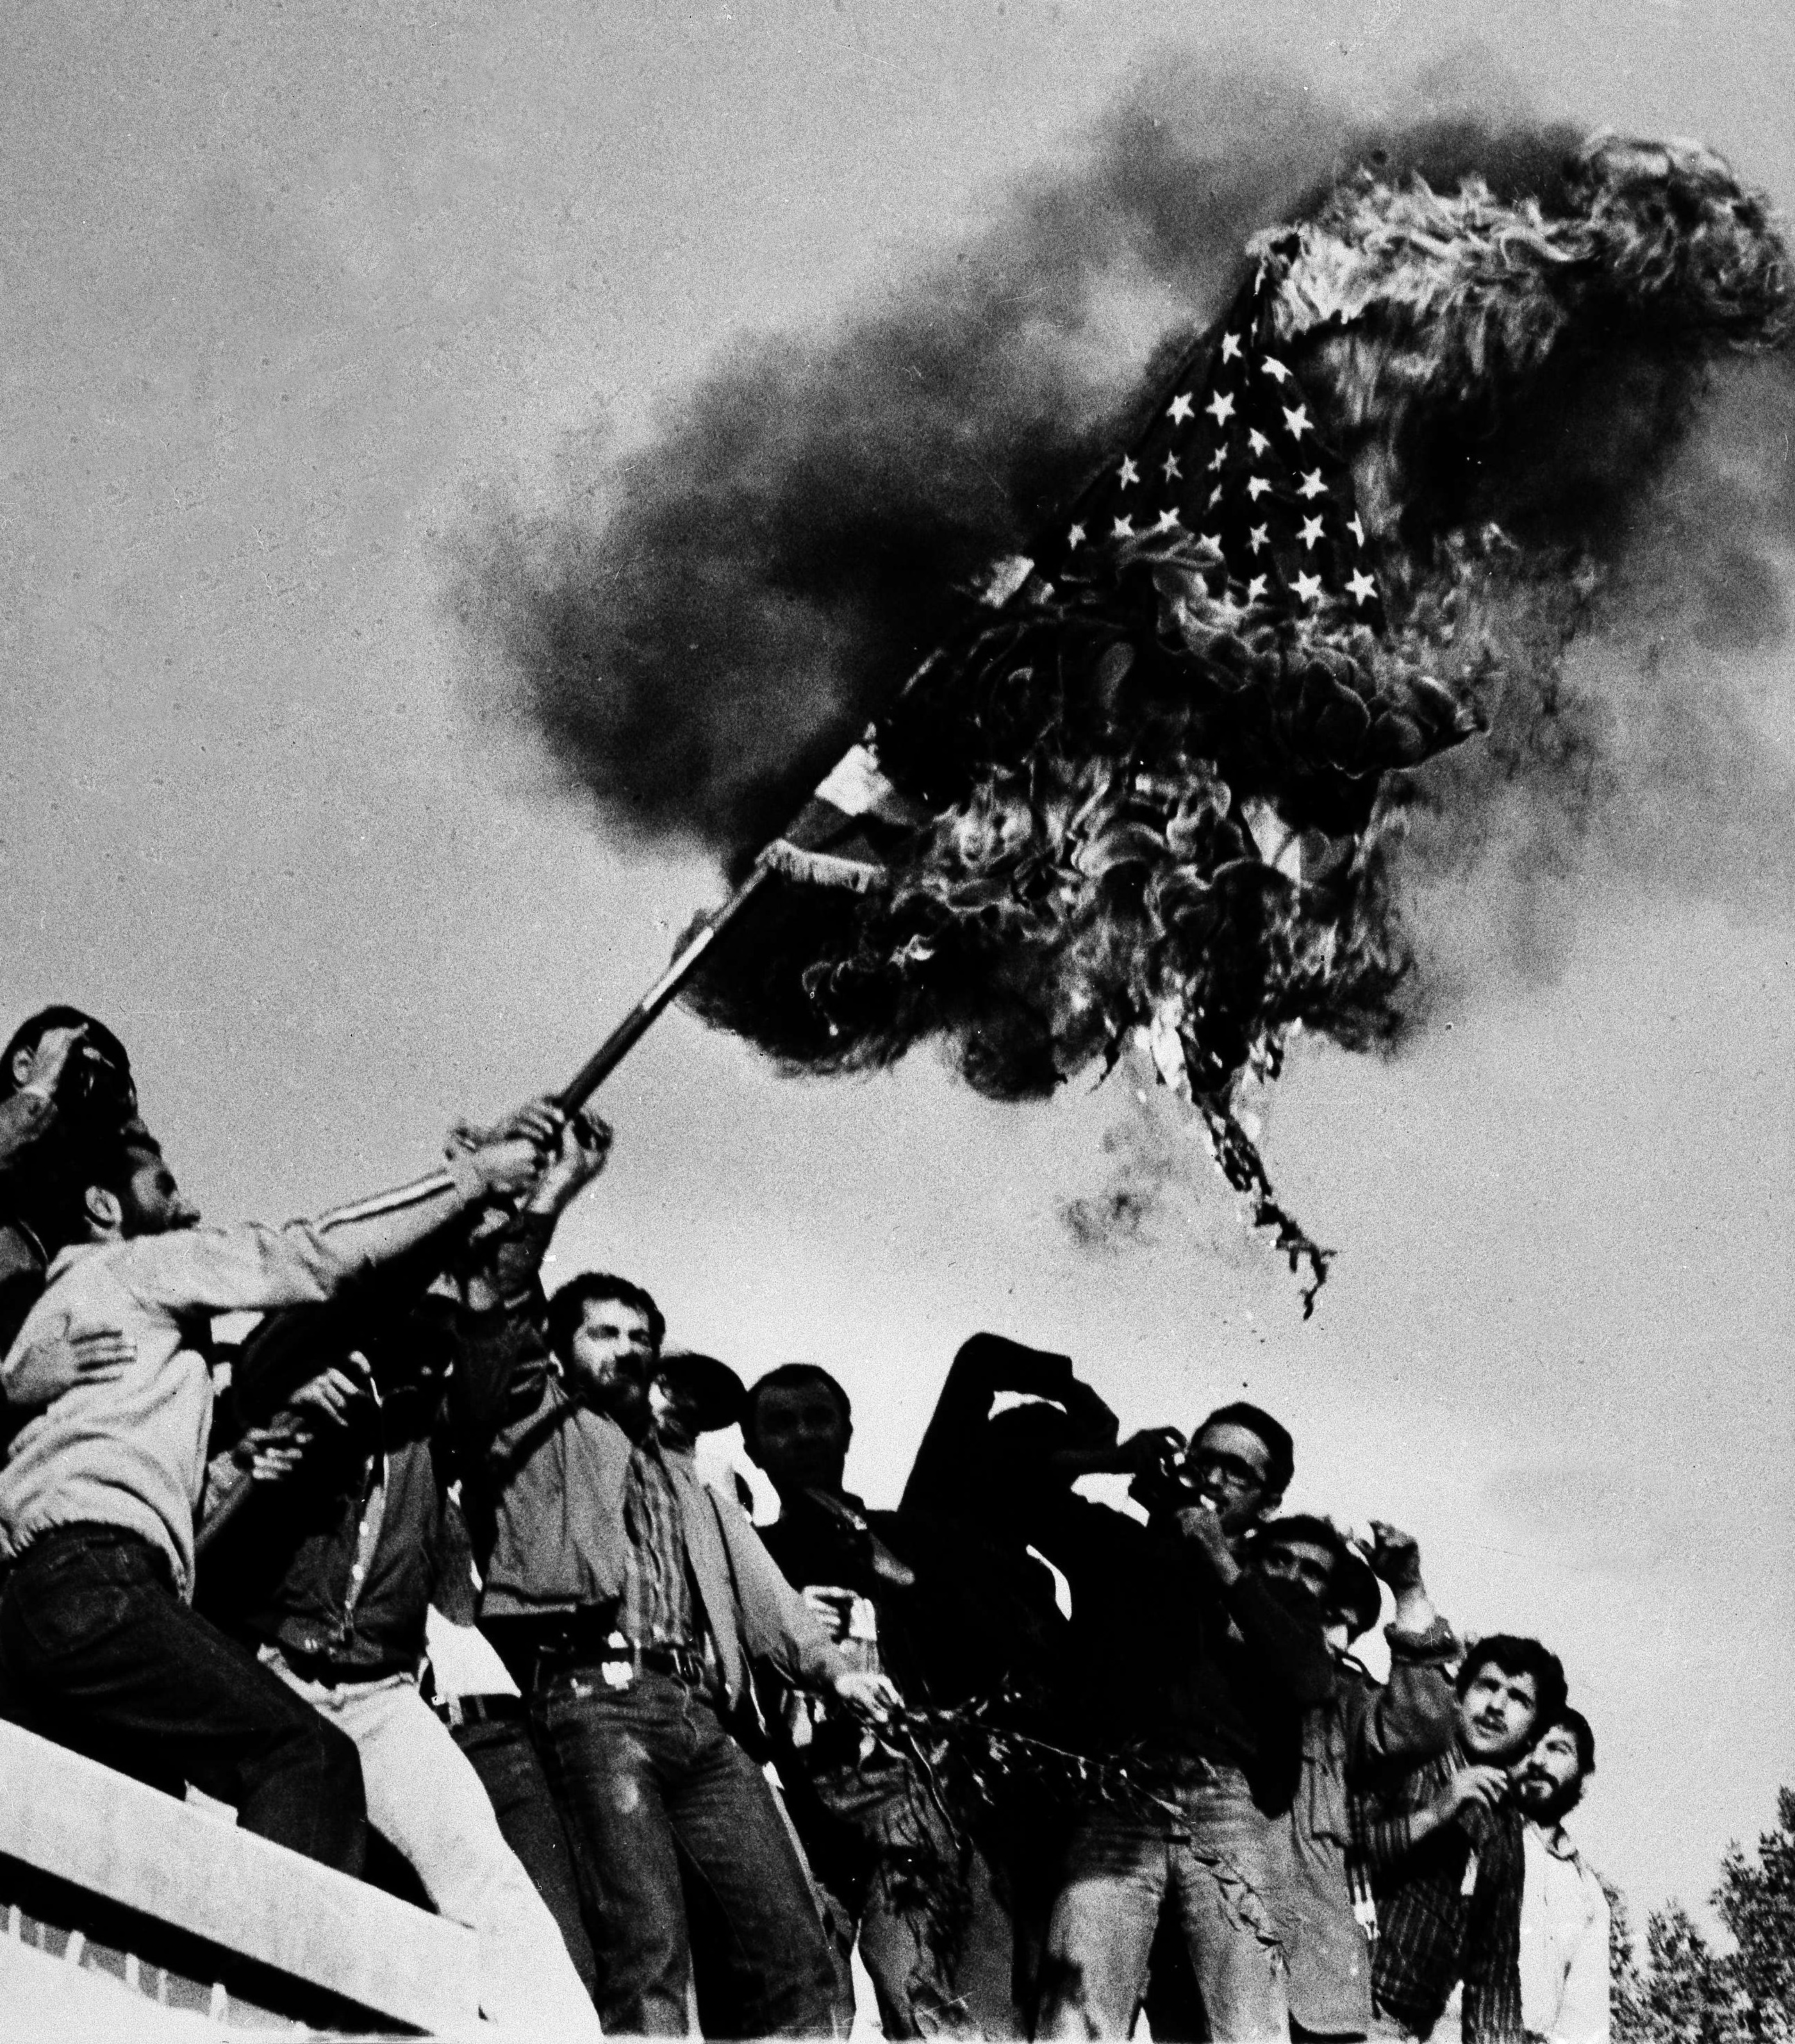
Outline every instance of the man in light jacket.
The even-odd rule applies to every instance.
[[[365,1841],[363,1788],[355,1747],[244,1650],[193,1611],[195,1520],[205,1483],[214,1398],[209,1340],[212,1315],[323,1304],[500,1195],[524,1189],[540,1174],[542,1139],[518,1135],[462,1155],[429,1177],[309,1222],[205,1228],[151,1138],[136,1135],[79,1190],[44,1290],[0,1365],[0,1393],[25,1421],[6,1446],[0,1478],[0,1653],[9,1708],[43,1735],[177,1793],[187,1783],[236,1807],[241,1826],[350,1873],[359,1871]],[[102,1370],[88,1366],[82,1344],[95,1335],[116,1343],[118,1358]]]

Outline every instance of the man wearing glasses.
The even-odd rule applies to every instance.
[[[1133,1486],[1149,1523],[1068,1495],[1063,1511],[1045,1506],[1030,1537],[1066,1573],[1072,1596],[1072,1708],[1083,1750],[1119,1759],[1148,1793],[1095,1801],[1080,1814],[1049,1925],[1041,2036],[1126,2037],[1132,2031],[1162,1912],[1174,1911],[1214,2035],[1240,2041],[1287,2037],[1289,2024],[1275,1908],[1279,1835],[1298,1780],[1302,1713],[1327,1697],[1333,1675],[1318,1613],[1287,1585],[1243,1570],[1236,1552],[1255,1525],[1276,1509],[1293,1472],[1292,1442],[1284,1427],[1256,1407],[1237,1403],[1213,1412],[1196,1430],[1189,1449]]]

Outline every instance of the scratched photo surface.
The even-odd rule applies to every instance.
[[[1513,175],[1597,131],[1699,141],[1781,208],[1795,207],[1795,32],[1782,8],[1697,0],[1517,0],[1517,5],[749,4],[124,6],[13,10],[0,175],[5,1015],[68,1000],[104,1016],[130,1043],[146,1113],[209,1216],[283,1219],[427,1166],[448,1122],[561,1084],[657,974],[690,920],[931,640],[926,601],[1018,545],[1182,336],[1223,312],[1244,246],[1356,151]],[[616,1160],[561,1231],[548,1278],[596,1263],[649,1285],[678,1341],[748,1377],[795,1358],[826,1365],[854,1400],[850,1485],[892,1505],[953,1350],[981,1327],[1071,1354],[1132,1429],[1249,1397],[1295,1435],[1294,1506],[1414,1531],[1436,1600],[1463,1631],[1536,1632],[1560,1654],[1601,1753],[1576,1834],[1633,1915],[1680,1896],[1702,1919],[1725,1844],[1765,1830],[1795,1763],[1789,1244],[1794,1229],[1795,383],[1777,359],[1724,358],[1691,390],[1617,384],[1604,420],[1637,484],[1603,501],[1629,533],[1612,590],[1553,668],[1552,713],[1523,759],[1468,740],[1405,858],[1404,928],[1416,961],[1394,1040],[1354,1051],[1309,1031],[1242,1107],[1281,1201],[1334,1257],[1313,1312],[1143,1050],[1042,1089],[975,1085],[933,1039],[869,1071],[782,1073],[744,1037],[676,1009],[604,1089]],[[607,712],[531,678],[553,604],[626,694]]]

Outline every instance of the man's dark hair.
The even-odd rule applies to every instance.
[[[1272,1546],[1298,1544],[1321,1547],[1330,1554],[1337,1573],[1345,1561],[1348,1551],[1344,1535],[1329,1521],[1315,1515],[1297,1513],[1261,1523],[1252,1537],[1256,1551]]]
[[[43,1193],[33,1211],[32,1221],[48,1255],[86,1239],[90,1220],[86,1197],[90,1188],[98,1186],[111,1193],[124,1204],[128,1200],[132,1180],[144,1165],[162,1160],[160,1143],[140,1121],[133,1120],[121,1131],[79,1144],[74,1155],[50,1175]]]
[[[756,1437],[758,1406],[763,1392],[819,1385],[827,1391],[834,1404],[845,1428],[852,1424],[851,1401],[843,1386],[821,1366],[796,1361],[777,1366],[759,1378],[749,1390],[740,1420],[743,1438],[751,1448]]]
[[[1540,1642],[1531,1638],[1498,1634],[1486,1636],[1471,1644],[1456,1679],[1456,1692],[1462,1700],[1479,1670],[1492,1663],[1509,1676],[1532,1676],[1540,1704],[1534,1722],[1536,1736],[1559,1719],[1567,1708],[1567,1684],[1561,1661]]]
[[[565,1363],[570,1357],[572,1341],[584,1319],[585,1306],[590,1302],[614,1301],[640,1311],[647,1321],[654,1350],[658,1356],[665,1335],[665,1316],[650,1293],[629,1280],[612,1274],[588,1272],[578,1275],[556,1293],[548,1303],[545,1325],[550,1350]]]
[[[1540,1723],[1536,1739],[1561,1727],[1571,1731],[1576,1744],[1580,1777],[1587,1777],[1595,1771],[1595,1751],[1593,1731],[1586,1718],[1578,1711],[1566,1704]]]
[[[1294,1441],[1287,1429],[1261,1408],[1245,1401],[1236,1401],[1210,1412],[1192,1435],[1192,1447],[1206,1430],[1215,1424],[1234,1424],[1256,1434],[1268,1450],[1267,1489],[1273,1495],[1282,1496],[1294,1475]]]
[[[17,1055],[22,1050],[34,1051],[44,1035],[55,1028],[82,1028],[91,1044],[129,1081],[131,1075],[130,1061],[122,1043],[105,1025],[78,1009],[63,1004],[53,1004],[30,1016],[16,1029],[0,1056],[0,1099],[10,1097],[17,1089],[12,1068]]]

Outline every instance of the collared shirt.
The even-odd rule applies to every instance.
[[[623,1592],[619,1607],[618,1627],[626,1639],[639,1648],[664,1646],[696,1646],[698,1638],[677,1492],[660,1454],[650,1445],[637,1446],[629,1459],[624,1486],[623,1517],[628,1544],[625,1553]]]
[[[625,1496],[634,1444],[616,1422],[573,1401],[547,1366],[538,1301],[468,1330],[457,1368],[488,1384],[494,1410],[502,1404],[518,1416],[498,1429],[483,1462],[464,1477],[463,1507],[484,1581],[483,1623],[580,1610],[615,1610],[623,1595],[632,1543],[625,1521]],[[716,1651],[720,1684],[732,1703],[745,1696],[750,1662],[764,1658],[797,1683],[823,1684],[846,1669],[816,1615],[784,1580],[741,1508],[698,1478],[690,1456],[661,1450],[658,1458],[677,1500],[680,1531],[699,1614]]]
[[[1359,1856],[1374,1872],[1379,1933],[1373,1953],[1373,1990],[1377,2008],[1426,2036],[1438,2021],[1457,1981],[1464,1982],[1463,2035],[1466,2044],[1520,2044],[1522,2035],[1518,1960],[1522,1872],[1520,1812],[1506,1801],[1491,1813],[1474,1807],[1413,1844],[1409,1823],[1466,1762],[1456,1745],[1452,1751],[1418,1767],[1374,1796],[1354,1799],[1355,1840]]]
[[[1526,2031],[1551,2044],[1607,2044],[1610,2034],[1609,1984],[1609,1904],[1598,1878],[1558,1827],[1549,1835],[1530,1821],[1523,1831],[1524,1873],[1521,1916],[1519,1970],[1522,2016]]]
[[[1370,1950],[1349,1885],[1347,1854],[1352,1841],[1348,1792],[1436,1755],[1452,1739],[1454,1699],[1450,1683],[1437,1667],[1413,1656],[1407,1636],[1393,1631],[1390,1679],[1381,1686],[1350,1657],[1342,1657],[1335,1692],[1326,1704],[1306,1714],[1302,1730],[1302,1777],[1289,1823],[1292,1862],[1282,1905],[1291,2011],[1309,2030],[1324,2034],[1363,2033],[1372,2019]]]
[[[207,1346],[212,1315],[325,1302],[379,1257],[420,1238],[420,1224],[451,1220],[480,1193],[479,1176],[463,1160],[414,1185],[310,1222],[201,1228],[64,1249],[51,1265],[49,1282],[0,1366],[0,1390],[16,1406],[41,1405],[10,1443],[0,1476],[0,1557],[16,1557],[40,1534],[61,1524],[94,1522],[121,1527],[141,1536],[167,1558],[178,1593],[190,1600],[194,1578],[194,1517],[201,1500],[214,1398]],[[67,1381],[62,1364],[68,1339],[107,1328],[120,1331],[135,1344],[136,1359],[113,1377]]]

